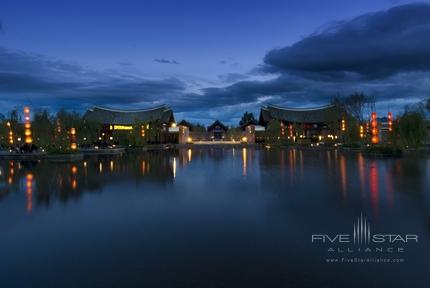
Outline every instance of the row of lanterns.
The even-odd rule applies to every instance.
[[[30,107],[24,107],[23,111],[24,113],[24,134],[25,138],[24,139],[25,143],[29,145],[33,143],[32,133],[31,128],[30,111]],[[77,148],[76,133],[76,128],[71,127],[70,132],[70,146],[71,150],[76,150]],[[8,121],[7,124],[8,130],[9,128],[8,135],[8,141],[11,146],[14,144],[14,133],[12,127],[11,122]],[[57,124],[57,131],[61,133],[61,128],[58,122]]]

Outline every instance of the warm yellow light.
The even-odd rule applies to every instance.
[[[72,150],[76,150],[77,148],[77,144],[75,143],[71,143],[71,148]]]
[[[132,130],[133,128],[133,126],[131,125],[113,125],[113,130]]]
[[[176,128],[177,127],[176,123],[172,123],[171,126],[172,128]]]
[[[190,137],[188,137],[187,140],[188,143],[191,143],[192,142],[192,138]]]
[[[187,155],[188,153],[188,162],[191,162],[192,158],[192,150],[190,149],[188,149],[187,153],[188,151]]]
[[[242,139],[242,142],[247,142],[247,137],[242,137],[241,141]]]
[[[76,129],[75,128],[71,128],[70,133],[72,134],[70,135],[75,135],[76,133]]]
[[[72,188],[74,191],[77,187],[77,181],[78,180],[74,179],[72,181]]]
[[[11,124],[8,120],[7,125],[9,128],[11,125]]]

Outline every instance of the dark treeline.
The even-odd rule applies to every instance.
[[[71,127],[80,132],[76,134],[76,140],[78,144],[89,143],[94,143],[97,139],[100,127],[100,124],[83,119],[81,115],[75,112],[69,112],[65,110],[59,110],[56,114],[51,114],[46,110],[37,110],[33,115],[31,122],[32,139],[34,144],[40,149],[48,151],[60,151],[65,152],[70,150],[70,139]],[[24,144],[24,126],[21,112],[17,110],[13,110],[6,115],[0,115],[0,145],[4,148],[19,147]],[[13,141],[11,141],[10,133],[12,133]]]

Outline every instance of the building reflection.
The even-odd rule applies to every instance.
[[[192,149],[189,148],[187,152],[188,158],[188,162],[191,162],[192,158]]]
[[[375,161],[373,161],[370,166],[369,175],[369,184],[370,196],[372,209],[376,215],[377,213],[378,215],[379,197],[379,183],[378,170]]]
[[[129,181],[140,181],[144,179],[157,185],[164,185],[171,182],[176,173],[175,168],[169,164],[169,155],[148,152],[144,154],[138,154],[125,157],[93,157],[81,162],[69,163],[55,163],[47,161],[30,162],[0,161],[0,202],[12,193],[24,193],[27,213],[31,213],[37,205],[49,206],[53,202],[58,201],[66,203],[70,200],[82,197],[83,194],[100,192],[104,186],[114,182]]]
[[[176,161],[176,157],[173,157],[172,164],[173,178],[176,178],[176,172],[177,166]]]
[[[247,148],[243,147],[242,150],[242,175],[245,176],[247,175]]]
[[[342,198],[345,199],[347,195],[347,184],[348,182],[347,177],[346,164],[346,160],[344,155],[340,155],[339,159],[340,175],[341,186]]]
[[[28,213],[31,213],[33,208],[33,174],[31,173],[27,173],[26,178],[26,203],[27,201],[26,209]]]
[[[366,189],[365,167],[364,158],[362,154],[360,153],[358,153],[357,163],[358,167],[359,174],[360,188],[361,196],[364,197],[366,193],[365,191]]]
[[[359,154],[346,153],[333,150],[323,150],[307,151],[294,148],[280,149],[258,149],[243,147],[234,149],[226,148],[201,148],[195,147],[187,149],[152,151],[121,156],[95,156],[87,158],[83,161],[72,163],[55,163],[47,161],[0,161],[0,202],[14,192],[23,195],[27,213],[32,213],[39,204],[48,206],[55,201],[67,202],[81,197],[86,193],[97,193],[103,191],[103,187],[112,183],[133,182],[138,183],[142,181],[157,185],[172,185],[173,181],[185,176],[184,169],[189,169],[190,165],[198,167],[209,167],[215,171],[219,169],[231,169],[235,176],[246,177],[247,181],[260,181],[262,187],[292,193],[296,191],[305,193],[312,189],[316,196],[325,197],[324,193],[336,192],[336,201],[347,203],[360,203],[371,208],[376,215],[381,205],[394,206],[395,191],[408,191],[419,200],[423,198],[423,189],[428,183],[426,162],[411,158],[379,161]],[[184,177],[184,181],[192,181]],[[211,166],[204,164],[209,162]]]

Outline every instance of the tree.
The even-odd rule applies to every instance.
[[[47,149],[51,146],[55,139],[55,132],[53,120],[45,109],[41,111],[37,111],[34,115],[32,123],[32,131],[35,144],[42,148]]]
[[[375,98],[364,94],[360,92],[356,92],[344,98],[337,96],[333,98],[332,103],[341,107],[350,115],[356,119],[360,123],[365,123],[370,113],[373,109],[375,104]]]
[[[64,109],[60,109],[57,113],[53,121],[55,128],[54,146],[54,150],[61,151],[70,151],[70,137],[69,135],[71,127],[76,128],[80,126],[83,120],[79,114],[75,112],[68,112]],[[79,131],[76,132],[79,133]]]
[[[398,131],[401,143],[406,146],[417,148],[422,144],[426,136],[426,129],[424,116],[421,111],[406,111],[400,118],[398,122]]]
[[[241,126],[249,124],[256,124],[257,122],[252,112],[251,113],[247,112],[245,112],[240,121],[239,124]]]
[[[430,97],[427,101],[426,105],[426,109],[430,112]]]

